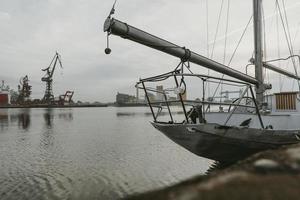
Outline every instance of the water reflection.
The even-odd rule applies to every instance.
[[[53,110],[51,108],[47,108],[45,111],[44,115],[43,115],[45,120],[46,126],[49,128],[53,127],[52,126],[54,116],[53,115]]]
[[[31,122],[30,117],[30,109],[23,109],[16,113],[13,112],[13,110],[11,114],[9,111],[10,110],[4,110],[0,111],[0,125],[2,131],[3,129],[9,127],[11,123],[12,124],[17,123],[19,129],[28,130],[30,127]]]
[[[67,113],[59,113],[58,117],[60,118],[58,119],[62,119],[66,121],[72,121],[73,119],[73,113],[71,112]]]
[[[8,127],[8,118],[9,120],[8,116],[7,111],[6,112],[2,111],[0,113],[0,126],[1,130],[2,130]]]
[[[46,110],[45,108],[45,113],[43,114],[45,122],[47,127],[50,128],[53,126],[53,123],[55,116],[54,110],[51,108],[47,108]],[[66,121],[71,122],[73,119],[73,114],[71,109],[69,112],[59,112],[58,117],[58,118],[63,120]]]
[[[18,114],[18,126],[21,130],[21,128],[25,130],[28,130],[30,126],[30,113],[28,109],[27,109],[22,112],[23,113]]]
[[[141,108],[124,108],[120,109],[112,108],[70,108],[58,109],[33,108],[29,109],[0,109],[0,125],[9,126],[0,132],[0,199],[108,199],[117,199],[136,193],[155,189],[178,181],[205,171],[208,164],[204,161],[174,144],[153,128],[147,121],[152,117],[143,114],[150,111]],[[129,117],[118,117],[116,112],[129,113]],[[135,110],[136,115],[132,114]]]
[[[16,125],[19,129],[28,131],[30,129],[31,123],[31,109],[29,108],[26,108],[22,109],[6,109],[0,110],[0,130],[7,130],[8,127],[12,125]],[[51,108],[46,108],[43,112],[41,117],[44,119],[45,124],[48,129],[52,128],[54,122],[55,116],[55,109]],[[67,110],[63,112],[59,111],[57,116],[59,120],[63,120],[67,122],[69,122],[73,121],[73,114],[72,110]]]

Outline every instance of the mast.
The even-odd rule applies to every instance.
[[[258,82],[256,86],[256,100],[259,106],[260,108],[263,102],[263,94],[265,90],[263,76],[263,65],[262,38],[262,0],[253,0],[253,4],[254,28],[254,57],[255,73],[255,77]]]

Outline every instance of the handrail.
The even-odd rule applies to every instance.
[[[239,105],[234,103],[218,102],[203,101],[199,100],[201,101],[191,100],[185,100],[182,102],[186,103],[190,103],[191,106],[199,104],[214,105],[220,105],[231,106],[235,106],[249,108],[255,108],[255,106],[243,105]],[[167,101],[154,101],[150,103],[153,104],[163,104],[167,102],[168,103],[180,103],[180,100],[169,100]],[[192,104],[193,103],[195,104]]]
[[[139,80],[136,85],[136,89],[142,89],[144,90],[147,101],[152,113],[155,122],[157,122],[161,112],[163,108],[166,108],[168,112],[171,120],[167,123],[177,123],[172,115],[173,113],[170,106],[177,105],[182,107],[185,118],[182,123],[189,123],[189,118],[187,110],[186,111],[186,106],[192,106],[194,107],[198,105],[203,105],[203,109],[205,105],[211,106],[209,105],[229,106],[229,107],[233,106],[235,107],[234,111],[238,107],[256,109],[257,113],[257,107],[252,105],[246,105],[240,104],[240,99],[238,103],[230,102],[232,103],[224,102],[219,102],[207,101],[204,99],[200,100],[184,100],[181,93],[177,94],[180,99],[172,100],[168,100],[167,94],[168,95],[177,88],[180,86],[178,82],[177,77],[182,77],[182,79],[185,77],[194,77],[199,78],[203,81],[208,81],[215,82],[212,80],[223,80],[223,83],[232,86],[242,87],[241,86],[248,88],[242,93],[245,94],[248,89],[251,88],[251,84],[239,81],[215,77],[199,74],[192,74],[180,73],[178,69],[170,72],[155,76]],[[170,88],[166,90],[159,90],[156,88],[150,87],[146,87],[146,83],[153,83],[157,82],[164,81],[171,77],[173,77],[175,81],[175,85],[174,89]],[[163,99],[157,100],[152,99],[149,92],[153,92],[157,94],[162,94]],[[233,112],[235,111],[231,112],[226,110],[229,114],[229,119]],[[159,107],[157,111],[152,108]],[[253,100],[255,101],[255,97],[253,96]],[[203,115],[205,114],[203,110]]]
[[[203,74],[195,74],[179,73],[175,73],[178,71],[173,71],[157,76],[150,77],[142,79],[141,79],[136,83],[139,84],[142,82],[150,82],[157,81],[164,78],[168,78],[172,76],[181,76],[194,77],[210,79],[226,81],[229,82],[236,83],[244,85],[248,85],[250,84],[245,82],[234,80],[228,79],[216,77],[211,76]]]

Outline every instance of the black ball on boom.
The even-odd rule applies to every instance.
[[[105,54],[110,54],[111,53],[111,49],[110,48],[106,48],[105,50]]]

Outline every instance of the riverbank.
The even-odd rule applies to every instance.
[[[300,144],[295,145],[286,146],[276,150],[270,150],[256,154],[227,168],[218,170],[219,169],[214,170],[207,175],[202,175],[167,188],[138,195],[129,197],[126,199],[134,200],[138,199],[147,200],[154,199],[159,200],[172,199],[182,199],[186,200],[203,199],[214,200],[221,199],[230,200],[241,199],[245,200],[260,199],[266,200],[271,199],[299,199],[300,177]]]

